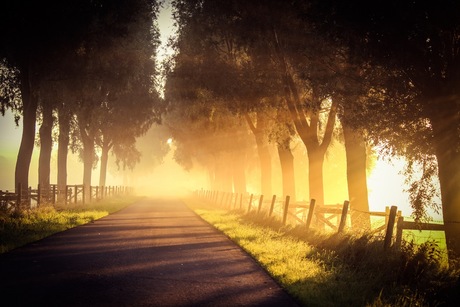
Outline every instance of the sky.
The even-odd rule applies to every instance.
[[[403,212],[403,216],[410,216],[411,210],[408,205],[408,194],[403,192],[405,187],[404,176],[400,174],[404,167],[404,161],[396,159],[391,162],[379,158],[375,167],[369,175],[368,181],[370,210],[383,211],[386,206],[397,205]],[[171,187],[178,186],[183,189],[193,189],[192,183],[204,182],[207,180],[196,173],[186,173],[173,161],[173,149],[165,159],[164,163],[156,168],[148,178],[140,178],[149,184],[141,184],[141,189],[144,193],[149,191],[158,194],[172,193],[176,195],[179,193]],[[16,158],[19,147],[22,130],[21,126],[16,128],[12,114],[9,110],[4,117],[0,116],[0,190],[14,190],[14,170]],[[171,17],[171,6],[167,0],[160,11],[158,22],[162,42],[158,54],[158,62],[173,52],[166,47],[167,40],[174,32],[173,21]],[[69,155],[69,171],[68,184],[77,184],[81,182],[82,174],[82,165],[75,155]],[[37,182],[38,157],[39,151],[37,146],[34,150],[32,162],[30,168],[30,185],[36,186]],[[113,172],[108,172],[107,185],[123,185],[122,179],[115,177]],[[56,148],[53,153],[51,178],[56,178]],[[93,171],[92,183],[97,185],[99,176],[99,168]],[[335,202],[341,202],[345,199],[340,197],[329,200]],[[434,215],[435,221],[443,218],[439,215]]]

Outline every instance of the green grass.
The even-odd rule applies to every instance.
[[[246,214],[236,211],[229,211],[210,207],[198,201],[188,199],[187,204],[205,220],[224,233],[245,250],[283,287],[304,306],[432,306],[452,303],[459,275],[459,271],[453,262],[450,267],[442,266],[442,255],[435,241],[418,244],[411,242],[405,242],[400,250],[392,250],[384,252],[382,238],[366,235],[356,236],[350,233],[340,234],[325,234],[311,231],[307,233],[303,227],[283,226],[278,220],[263,217],[254,213]]]
[[[45,205],[35,209],[14,213],[0,212],[0,253],[3,253],[28,243],[36,241],[53,234],[59,232],[84,224],[91,222],[123,208],[134,202],[138,198],[134,197],[114,197],[105,199],[99,202],[95,202],[86,205],[76,204],[78,205],[71,204],[66,206],[58,205],[54,207],[50,205]]]

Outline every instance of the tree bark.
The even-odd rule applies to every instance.
[[[294,157],[291,151],[290,146],[290,139],[288,139],[283,142],[277,144],[277,147],[280,160],[282,174],[283,194],[283,200],[286,196],[290,196],[291,201],[295,202],[296,196],[295,184],[294,161]]]
[[[452,153],[448,154],[444,153],[437,153],[438,165],[438,175],[440,184],[443,214],[444,220],[446,241],[449,252],[453,252],[453,255],[460,256],[460,177],[460,153]]]
[[[94,137],[86,130],[85,119],[80,117],[79,116],[78,120],[80,135],[83,145],[83,161],[84,165],[83,176],[83,183],[85,191],[85,201],[89,200],[89,193],[91,185],[92,170],[93,166],[94,158]]]
[[[89,193],[91,185],[92,170],[93,166],[94,158],[94,145],[92,140],[88,140],[84,142],[83,149],[83,160],[84,166],[83,179],[83,183],[85,191],[85,197],[86,197],[85,201],[89,200]]]
[[[61,106],[58,110],[59,133],[58,142],[58,151],[57,162],[58,166],[57,173],[57,182],[59,193],[58,199],[63,201],[64,193],[67,183],[67,162],[69,141],[70,125],[70,118],[68,110],[65,110],[64,106]]]
[[[347,170],[348,193],[351,209],[355,210],[351,216],[351,221],[353,229],[370,229],[371,225],[369,211],[366,165],[366,160],[367,156],[365,143],[362,134],[354,130],[347,126],[346,122],[342,122],[345,143]]]
[[[291,100],[287,99],[288,106],[293,114],[293,118],[296,129],[307,150],[309,170],[309,197],[316,200],[316,204],[320,206],[324,205],[323,165],[326,152],[332,138],[332,134],[335,124],[337,103],[333,100],[330,108],[325,131],[321,142],[318,134],[319,120],[319,115],[317,111],[310,114],[310,123],[307,122],[306,118],[299,113],[295,105]]]
[[[106,184],[107,167],[108,163],[108,154],[111,148],[110,144],[103,144],[102,148],[101,146],[102,151],[101,156],[100,175],[99,182],[99,186],[105,186]]]
[[[324,205],[324,200],[323,173],[322,168],[325,154],[332,138],[332,133],[334,129],[337,111],[337,101],[333,99],[328,115],[324,136],[321,141],[318,132],[320,124],[319,112],[322,106],[322,101],[316,94],[315,88],[312,88],[311,100],[316,108],[310,109],[303,109],[300,95],[293,75],[290,70],[275,30],[273,32],[273,39],[275,55],[277,57],[284,87],[284,96],[286,104],[295,127],[307,150],[309,162],[309,197],[316,199],[316,204],[320,205]]]
[[[44,191],[49,192],[50,180],[50,168],[52,148],[53,144],[52,139],[53,117],[53,107],[49,104],[45,103],[42,107],[42,111],[43,121],[41,125],[39,130],[40,142],[40,146],[39,163],[38,170],[39,176],[38,180],[40,187]],[[47,198],[47,193],[41,195]]]
[[[449,256],[460,256],[460,136],[458,131],[460,130],[460,117],[458,109],[456,111],[456,100],[450,102],[446,102],[438,108],[437,114],[434,114],[431,120],[434,133],[434,144],[438,166],[438,174],[440,185],[441,195],[446,241],[449,252]]]
[[[38,98],[32,87],[30,77],[30,71],[29,67],[23,67],[21,71],[21,85],[20,87],[23,105],[22,109],[23,117],[23,128],[20,146],[18,153],[15,170],[15,190],[20,182],[24,190],[29,186],[29,170],[34,146],[35,136],[36,113],[38,102]]]
[[[320,205],[320,206],[324,205],[324,193],[323,172],[323,168],[324,158],[325,154],[320,150],[316,148],[311,148],[307,150],[309,170],[309,192],[310,198],[316,199],[316,204]]]

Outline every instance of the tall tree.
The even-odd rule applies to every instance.
[[[135,58],[146,58],[144,53],[135,54],[137,49],[124,41],[140,43],[145,40],[150,47],[158,36],[156,29],[152,27],[158,8],[157,1],[127,1],[123,0],[115,1],[97,0],[73,1],[68,4],[49,0],[40,2],[18,1],[2,1],[0,28],[9,30],[3,33],[0,54],[0,58],[6,58],[9,64],[17,69],[19,78],[22,102],[20,109],[23,116],[23,135],[18,156],[15,181],[28,186],[28,173],[35,135],[36,112],[38,105],[40,84],[50,76],[50,67],[57,68],[73,88],[73,93],[89,90],[85,95],[93,94],[89,99],[94,107],[107,100],[101,98],[107,95],[107,84],[122,72],[113,68],[127,68],[119,63],[115,57],[123,54],[110,52],[112,46],[116,46],[125,51],[124,55],[134,51]],[[86,103],[82,108],[86,114],[80,113],[79,117],[84,121],[80,125],[85,147],[92,147],[95,135],[89,131],[97,128],[89,126],[90,108]],[[74,75],[62,73],[65,65]],[[48,110],[45,101],[42,110]],[[83,102],[81,96],[74,100]],[[84,155],[89,159],[92,154],[88,153]],[[86,181],[91,177],[85,174]],[[154,55],[153,50],[147,57]],[[79,85],[80,89],[74,89]]]
[[[48,63],[52,63],[57,58],[57,54],[65,48],[71,48],[75,45],[75,41],[84,27],[85,13],[84,7],[89,3],[74,2],[70,4],[53,1],[30,2],[26,1],[3,1],[0,10],[0,28],[6,30],[2,32],[2,43],[0,47],[0,57],[7,59],[8,63],[17,69],[20,81],[21,101],[19,108],[23,118],[23,132],[16,165],[15,176],[15,184],[21,183],[24,187],[28,185],[28,177],[30,162],[34,145],[36,114],[38,104],[39,84]]]
[[[121,140],[128,135],[128,130],[133,133],[131,137],[137,136],[145,131],[156,115],[154,111],[158,100],[154,90],[155,64],[153,60],[158,44],[158,30],[154,25],[158,8],[156,1],[119,1],[102,4],[94,15],[90,33],[81,43],[75,62],[84,69],[78,70],[79,76],[79,84],[75,93],[79,107],[76,112],[83,149],[84,173],[84,184],[88,189],[91,184],[91,172],[95,156],[94,146],[99,142],[103,149],[104,169],[107,161],[108,151],[116,142]],[[129,109],[130,114],[124,117],[121,113]],[[116,134],[115,130],[124,132]]]
[[[368,128],[373,138],[387,145],[390,152],[403,155],[410,161],[420,161],[426,171],[425,182],[435,173],[432,166],[437,167],[437,174],[439,179],[446,237],[449,249],[455,253],[460,255],[460,212],[458,205],[460,198],[460,105],[459,101],[460,59],[459,55],[460,5],[454,1],[429,2],[387,1],[370,2],[360,1],[339,2],[341,1],[329,1],[313,2],[312,15],[324,21],[319,29],[324,35],[349,47],[351,56],[356,62],[366,63],[374,67],[384,66],[388,72],[384,90],[374,94],[375,102],[369,104],[368,108],[379,115],[380,121],[372,117],[362,125]],[[430,204],[430,191],[422,181],[411,188],[413,204],[417,218],[422,218],[424,204]]]
[[[43,103],[41,109],[42,119],[41,125],[39,130],[40,144],[39,167],[38,172],[39,176],[38,180],[41,189],[45,191],[49,190],[50,183],[51,157],[53,142],[52,136],[53,124],[54,124],[53,109],[52,105],[49,103]],[[47,197],[46,192],[43,196]]]
[[[325,80],[318,69],[308,61],[309,57],[324,53],[324,45],[319,45],[309,33],[305,25],[299,17],[299,10],[303,7],[289,3],[282,3],[275,1],[258,1],[246,6],[242,14],[243,18],[252,30],[248,48],[254,47],[253,41],[264,44],[272,62],[271,68],[275,70],[284,90],[279,96],[283,97],[297,132],[307,149],[309,164],[309,193],[311,198],[315,198],[320,205],[324,204],[323,170],[324,157],[331,140],[336,118],[337,102],[329,99],[331,93],[325,90],[328,84],[322,84]],[[323,114],[328,114],[325,126],[321,118]],[[302,79],[308,81],[303,83]]]
[[[196,1],[175,1],[176,16],[179,26],[179,38],[175,46],[184,54],[189,56],[184,58],[190,62],[194,61],[195,65],[193,79],[200,79],[200,86],[211,92],[226,108],[235,114],[245,118],[254,135],[259,154],[261,174],[261,193],[270,195],[272,190],[271,165],[271,158],[268,149],[268,134],[269,130],[265,122],[267,121],[264,114],[273,106],[274,99],[269,100],[263,99],[272,95],[275,79],[265,78],[269,70],[261,67],[263,62],[267,60],[267,56],[260,55],[250,50],[243,43],[244,32],[238,16],[237,1],[205,1],[200,5],[196,5]],[[251,118],[248,114],[256,114],[256,120]]]
[[[70,138],[71,130],[75,130],[75,124],[74,115],[69,106],[68,107],[69,103],[63,100],[59,102],[57,106],[58,126],[59,133],[58,138],[57,168],[57,182],[59,193],[59,200],[64,197],[65,193],[63,193],[67,185],[67,161],[70,142]]]

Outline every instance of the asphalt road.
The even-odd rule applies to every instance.
[[[0,305],[5,306],[296,306],[295,302],[274,282],[256,262],[226,237],[205,222],[180,201],[147,199],[132,205],[117,213],[88,224],[55,235],[0,256]]]

